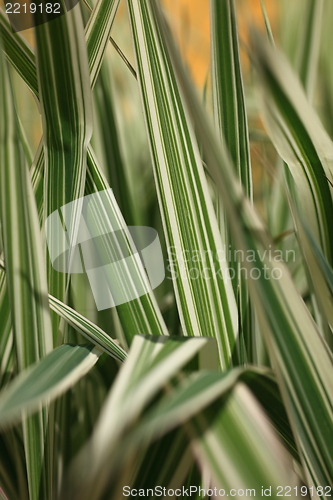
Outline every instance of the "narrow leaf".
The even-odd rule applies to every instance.
[[[44,257],[36,207],[28,168],[22,146],[19,138],[18,123],[14,106],[14,101],[6,63],[0,46],[0,108],[4,111],[0,120],[0,162],[1,216],[4,254],[7,270],[6,278],[11,310],[11,315],[18,369],[23,370],[43,357],[52,349],[52,334],[47,295],[47,286],[43,263]],[[43,411],[32,417],[24,420],[24,437],[29,485],[31,500],[38,500],[43,465],[43,454],[45,434],[45,422]]]
[[[26,370],[20,373],[13,381],[0,395],[0,427],[10,426],[22,418],[22,412],[27,413],[31,413],[60,395],[72,386],[94,366],[98,359],[101,353],[99,349],[92,346],[80,346],[62,345],[53,351],[40,361]]]
[[[128,5],[137,64],[138,79],[151,154],[154,170],[155,180],[168,250],[173,252],[169,256],[175,293],[184,334],[188,336],[211,336],[217,339],[221,367],[224,369],[230,365],[232,353],[237,335],[237,315],[236,304],[224,256],[224,252],[198,148],[193,131],[187,120],[187,111],[183,105],[182,98],[170,65],[170,61],[161,41],[159,30],[151,11],[150,2],[129,0]],[[218,273],[224,279],[215,279]]]
[[[249,278],[248,283],[271,358],[277,371],[280,388],[296,438],[298,447],[303,463],[309,468],[312,480],[317,485],[330,484],[333,476],[333,455],[329,444],[332,440],[333,419],[332,404],[333,387],[332,382],[332,358],[295,286],[285,265],[272,255],[267,256],[267,249],[274,248],[263,224],[241,188],[235,176],[231,161],[225,150],[218,142],[211,125],[197,98],[176,50],[169,30],[155,2],[151,1],[163,42],[168,49],[181,83],[184,96],[187,102],[208,161],[210,172],[220,191],[237,246],[244,251],[252,250],[254,256],[260,254],[253,263],[245,259],[244,264],[249,271],[254,268],[262,271],[261,277],[256,280]],[[265,265],[268,275],[264,275]]]

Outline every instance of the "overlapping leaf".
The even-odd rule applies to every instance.
[[[44,265],[43,249],[34,197],[27,164],[19,137],[18,124],[8,72],[2,49],[0,49],[0,96],[3,113],[0,122],[0,153],[1,215],[4,255],[8,272],[7,281],[16,356],[19,370],[23,370],[43,357],[52,349],[52,335],[47,296],[47,286]],[[45,414],[40,412],[35,416],[24,420],[24,437],[29,485],[31,500],[37,500],[40,488],[45,432]]]
[[[213,106],[214,116],[217,128],[231,155],[239,178],[248,197],[252,200],[252,178],[247,118],[245,106],[245,100],[240,62],[237,26],[234,0],[223,2],[216,0],[211,0],[211,54],[212,76]],[[253,315],[250,304],[246,284],[240,275],[241,263],[237,261],[232,243],[225,214],[220,200],[220,217],[224,218],[222,237],[228,248],[232,248],[231,257],[228,261],[234,275],[233,280],[233,285],[235,292],[238,296],[239,318],[239,342],[240,358],[252,362],[256,358],[255,349],[255,336],[253,332]]]
[[[323,128],[316,114],[307,101],[304,92],[285,59],[277,51],[257,40],[256,47],[257,62],[265,105],[264,109],[266,122],[271,138],[280,155],[288,165],[296,185],[295,194],[299,206],[307,221],[309,228],[330,263],[332,259],[332,233],[330,229],[330,223],[333,213],[332,197],[330,185],[328,180],[332,182],[333,148],[332,142]]]
[[[92,497],[99,498],[107,484],[117,472],[122,454],[122,449],[118,454],[114,452],[124,440],[128,431],[145,408],[161,390],[182,369],[193,370],[207,367],[209,362],[217,369],[218,363],[214,340],[205,338],[168,338],[160,336],[152,336],[148,337],[136,336],[133,341],[128,358],[110,392],[103,408],[91,439],[74,462],[70,474],[62,492],[63,498],[80,498],[84,500]],[[97,456],[93,450],[98,450]]]
[[[248,282],[271,358],[277,371],[281,390],[296,437],[302,461],[310,471],[311,481],[318,485],[331,483],[333,468],[333,460],[332,451],[328,445],[332,438],[333,421],[332,402],[333,387],[332,382],[332,358],[295,286],[285,265],[271,253],[270,256],[261,252],[273,247],[271,241],[260,219],[245,196],[241,187],[235,176],[230,158],[218,142],[210,123],[200,105],[181,63],[168,29],[155,2],[151,0],[152,13],[159,27],[159,32],[174,64],[187,102],[206,155],[211,174],[220,190],[224,204],[237,246],[245,251],[252,250],[255,257],[255,262],[244,261],[249,272],[256,268],[256,276],[249,275]],[[260,276],[254,280],[260,270]],[[264,275],[265,267],[268,274]]]
[[[236,304],[225,259],[225,253],[219,233],[198,148],[193,131],[187,119],[187,112],[182,105],[182,98],[170,68],[170,61],[161,41],[159,30],[150,11],[150,2],[129,0],[128,5],[137,64],[137,71],[147,132],[154,169],[155,178],[166,241],[168,245],[171,273],[184,334],[190,336],[211,336],[217,339],[221,368],[229,366],[237,335],[237,315]],[[224,279],[216,278],[217,274]]]
[[[36,48],[36,61],[38,72],[39,93],[42,115],[44,137],[43,141],[45,162],[44,175],[44,218],[64,205],[83,196],[85,183],[86,167],[86,149],[92,133],[92,110],[88,60],[85,44],[84,31],[79,5],[63,15],[49,22],[45,11],[35,15],[37,20],[44,22],[35,28]],[[54,270],[49,261],[48,266],[48,277],[50,293],[64,302],[68,282],[68,275]],[[48,235],[61,249],[65,248],[66,236],[65,231],[61,233]],[[71,242],[78,230],[78,224],[73,224],[68,230]],[[56,336],[58,323],[57,316],[53,316],[54,335]],[[64,3],[61,8],[65,9]]]
[[[155,300],[153,293],[150,292],[145,295],[129,303],[123,304],[117,307],[124,329],[128,344],[136,333],[141,333],[162,334],[167,335],[168,333],[162,317]],[[16,61],[19,55],[25,61],[26,67],[23,64],[21,67],[25,74],[25,80],[34,94],[39,100],[39,94],[33,83],[31,76],[36,70],[34,66],[34,55],[28,47],[24,45],[25,52],[22,52],[20,44],[17,42],[16,37],[12,37],[7,40]],[[107,190],[109,186],[97,163],[95,156],[91,148],[88,146],[88,174],[86,194],[91,194],[97,191],[102,191]],[[43,194],[43,185],[44,153],[42,147],[37,153],[32,172],[33,183],[38,205],[38,210],[40,215],[42,214]],[[100,58],[104,54],[101,48],[104,39],[104,36],[98,34],[98,30],[94,28],[90,46],[91,54],[99,54]],[[113,196],[107,198],[110,204],[107,208],[113,212],[113,216],[118,222],[126,234],[128,233],[126,225],[121,214],[117,203]],[[132,279],[139,280],[146,280],[145,272],[140,262],[134,260],[133,263],[135,267],[131,269],[133,275],[129,277],[129,283]],[[126,243],[129,252],[131,253],[133,248]],[[89,51],[87,60],[91,61],[91,56]],[[115,11],[111,9],[110,14],[115,15]],[[108,248],[111,255],[112,255],[112,248]],[[108,25],[111,29],[112,22]],[[124,281],[124,276],[120,278]]]
[[[22,413],[30,413],[40,408],[42,404],[48,403],[72,386],[94,366],[102,352],[101,350],[92,346],[73,346],[64,344],[51,352],[39,362],[28,369],[20,373],[13,381],[0,395],[0,427],[11,425],[21,419]]]

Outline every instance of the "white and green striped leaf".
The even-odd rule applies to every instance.
[[[333,425],[332,399],[333,389],[332,376],[332,357],[305,305],[298,293],[286,267],[274,254],[267,255],[269,248],[274,248],[263,224],[247,198],[235,176],[231,161],[225,150],[218,142],[210,122],[198,101],[176,51],[168,28],[155,2],[151,1],[153,12],[159,26],[159,31],[179,76],[184,96],[187,102],[205,153],[210,172],[220,191],[227,212],[231,230],[238,248],[244,251],[252,250],[255,257],[254,263],[245,259],[244,265],[249,271],[256,269],[261,271],[260,277],[254,281],[249,275],[248,283],[271,359],[277,372],[281,391],[296,438],[303,464],[308,468],[311,479],[316,485],[330,484],[333,476],[333,453],[327,443],[331,442]],[[267,274],[263,274],[266,265]]]
[[[203,370],[188,377],[179,383],[173,391],[167,395],[145,415],[134,431],[135,436],[130,436],[126,442],[129,448],[133,449],[141,439],[143,441],[148,434],[151,440],[161,436],[178,426],[185,423],[227,394],[233,391],[238,383],[246,384],[265,410],[288,451],[299,461],[294,440],[277,386],[270,370],[266,368],[244,368],[236,367],[222,374]]]
[[[1,387],[11,369],[13,369],[13,365],[15,360],[13,349],[13,338],[10,307],[8,293],[4,271],[1,268],[0,273],[0,316],[1,320],[0,327],[0,350],[1,354],[0,375],[0,385]]]
[[[13,33],[11,26],[4,11],[0,8],[0,31],[4,49],[6,53],[6,58],[15,69],[29,87],[36,94],[38,87],[37,75],[34,66],[35,62],[35,58],[31,48],[24,37],[19,33]]]
[[[323,322],[327,322],[330,327],[328,332],[324,327],[324,337],[332,351],[333,348],[333,338],[332,334],[333,328],[333,306],[332,269],[322,252],[319,246],[313,237],[307,226],[306,222],[302,219],[296,207],[292,207],[297,234],[300,244],[308,273],[308,279],[310,283],[310,288],[313,290],[316,302],[321,314],[325,318]]]
[[[309,100],[311,102],[313,97],[318,69],[318,63],[320,51],[320,44],[322,28],[322,21],[324,2],[323,0],[307,0],[306,13],[306,19],[303,28],[302,38],[299,45],[298,63],[299,69],[299,76]]]
[[[0,122],[0,153],[1,217],[4,254],[7,271],[6,280],[8,289],[15,348],[18,370],[23,370],[46,355],[52,348],[52,334],[47,295],[47,286],[44,265],[43,250],[36,207],[28,167],[19,137],[18,122],[14,106],[12,90],[7,67],[2,50],[0,48],[0,96],[3,113]],[[25,419],[23,423],[27,470],[31,500],[38,500],[40,482],[42,477],[46,416],[42,411],[33,417]]]
[[[45,13],[39,14],[36,19],[44,22],[35,28],[36,50],[36,61],[39,84],[39,93],[42,115],[44,139],[44,217],[46,217],[66,204],[84,195],[86,167],[86,151],[92,132],[92,108],[87,51],[85,45],[84,31],[79,4],[68,12],[62,3],[65,14],[49,22]],[[55,272],[49,261],[48,268],[49,289],[51,294],[65,302],[66,290],[68,283],[68,274]],[[61,234],[49,236],[55,238],[60,248],[66,248],[61,236]],[[77,223],[68,229],[72,240],[78,230]],[[54,315],[54,335],[57,336],[58,320]],[[62,238],[66,238],[63,231]]]
[[[207,368],[208,364],[218,367],[218,359],[214,340],[207,338],[168,338],[161,336],[135,336],[127,359],[122,367],[102,409],[100,416],[91,439],[75,460],[62,492],[63,498],[80,498],[84,500],[89,499],[93,495],[99,498],[108,482],[118,469],[122,455],[121,447],[127,434],[144,409],[177,374],[182,370],[190,371],[203,368]],[[96,456],[93,450],[99,450]]]
[[[217,0],[210,0],[211,17],[211,63],[212,69],[211,73],[213,102],[213,113],[217,129],[231,155],[238,176],[248,197],[252,200],[252,177],[247,118],[244,92],[240,61],[238,34],[234,0],[228,0],[224,2]],[[222,207],[222,201],[219,199],[220,211],[219,217],[223,217],[222,229],[226,234],[222,234],[222,238],[230,250],[231,258],[228,262],[234,273],[233,284],[234,290],[238,297],[239,317],[239,341],[240,359],[253,362],[255,355],[255,337],[253,333],[253,315],[249,301],[248,291],[245,283],[240,274],[241,263],[237,262],[225,214]]]
[[[294,487],[299,485],[298,478],[292,468],[292,463],[291,459],[282,447],[264,415],[260,407],[247,387],[243,384],[238,384],[222,405],[221,409],[211,408],[196,417],[189,427],[194,439],[194,452],[199,463],[207,467],[212,477],[212,488],[224,489],[226,495],[239,499],[245,496],[263,496],[263,490],[270,492],[272,496],[276,496],[278,492],[278,487],[291,487],[290,497],[297,498]]]
[[[124,327],[127,342],[129,345],[133,337],[136,333],[153,334],[160,334],[167,335],[168,332],[158,307],[152,291],[139,298],[125,304],[119,305],[117,309]],[[90,146],[88,147],[88,174],[86,190],[86,194],[91,194],[97,191],[104,191],[110,188],[97,162],[96,158]],[[44,151],[41,149],[35,160],[32,171],[32,178],[38,205],[38,212],[42,214],[43,192]],[[31,83],[30,89],[39,99],[39,94],[33,86],[33,81],[29,80],[31,70],[33,74],[34,56],[25,46],[25,48],[29,53],[27,58],[25,53],[20,53],[21,48],[17,43],[15,37],[11,37],[8,42],[14,46],[12,50],[14,54],[19,53],[21,57],[27,61],[27,65],[29,69],[26,73],[27,82]],[[127,234],[127,227],[113,194],[107,198],[110,205],[105,208],[112,212],[113,216],[125,233]],[[139,281],[143,279],[146,281],[145,272],[140,262],[134,261],[135,267],[131,269],[131,272],[136,271],[132,278]],[[101,38],[94,36],[92,40],[100,42]],[[112,256],[112,247],[109,250]],[[94,50],[94,44],[91,50]]]
[[[49,307],[62,318],[71,326],[91,342],[108,354],[119,361],[125,361],[127,354],[114,340],[95,324],[85,317],[64,303],[49,294]],[[5,326],[4,333],[1,342],[1,346],[3,346],[3,359],[2,357],[3,371],[5,372],[6,362],[7,364],[11,361],[12,339],[10,336],[10,324]],[[0,262],[1,274],[6,269],[1,259]],[[5,312],[5,299],[0,305],[1,309],[0,310]],[[2,292],[6,291],[5,287],[1,287]],[[4,274],[0,275],[4,278]]]
[[[99,0],[96,4],[85,28],[86,43],[89,56],[89,68],[92,88],[94,87],[99,73],[106,48],[110,37],[111,30],[119,4],[119,0]]]
[[[50,308],[81,334],[85,336],[86,338],[112,357],[120,361],[124,361],[127,355],[125,351],[110,337],[100,328],[79,313],[57,299],[55,297],[49,296],[50,304]]]
[[[100,349],[92,346],[73,346],[64,344],[51,352],[40,361],[22,372],[10,383],[0,395],[0,427],[11,426],[22,418],[22,414],[29,414],[41,408],[41,406],[47,404],[70,388],[94,366],[102,352]]]
[[[242,75],[241,71],[237,25],[234,0],[227,0],[223,2],[216,0],[210,0],[212,33],[211,38],[212,83],[214,116],[218,130],[223,138],[230,153],[239,178],[244,186],[244,190],[248,197],[252,198],[252,178],[247,119]]]
[[[237,338],[237,315],[236,304],[225,259],[223,247],[194,133],[187,119],[187,111],[184,107],[177,83],[171,67],[169,58],[162,44],[158,27],[151,13],[150,2],[142,0],[136,1],[129,0],[128,4],[137,65],[138,79],[151,154],[165,237],[169,251],[173,254],[170,259],[170,264],[177,303],[184,334],[188,336],[211,336],[217,339],[220,361],[223,370],[230,365],[232,352]],[[225,279],[215,279],[217,273]],[[198,254],[199,259],[191,258]]]
[[[329,225],[333,214],[332,194],[329,182],[333,180],[333,146],[332,142],[323,128],[316,114],[307,101],[304,92],[286,60],[275,50],[258,40],[256,46],[256,56],[262,90],[261,94],[264,99],[264,109],[266,124],[271,138],[280,155],[287,164],[293,177],[295,184],[294,193],[298,204],[307,221],[309,228],[330,263],[332,261],[333,240]]]

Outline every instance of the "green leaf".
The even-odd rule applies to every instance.
[[[333,455],[329,445],[332,440],[333,417],[332,406],[333,385],[332,380],[332,358],[294,284],[286,267],[273,252],[274,247],[262,222],[244,193],[235,175],[231,161],[225,150],[218,141],[210,123],[197,98],[175,48],[168,28],[155,2],[150,1],[165,48],[167,47],[180,81],[184,97],[187,103],[205,154],[211,175],[220,191],[237,247],[245,252],[252,251],[256,261],[244,260],[244,266],[249,273],[254,269],[262,273],[258,279],[248,278],[249,289],[258,314],[260,324],[272,362],[277,372],[280,389],[295,435],[302,462],[308,470],[312,481],[317,485],[330,484],[333,476]],[[272,253],[266,255],[270,248]]]
[[[80,498],[84,500],[92,497],[99,498],[106,485],[117,472],[123,452],[122,444],[130,428],[136,421],[144,409],[154,398],[179,371],[185,368],[189,371],[202,368],[206,368],[209,363],[217,368],[218,364],[214,340],[206,338],[168,338],[160,336],[135,336],[127,359],[122,367],[102,409],[91,439],[81,451],[75,460],[63,488],[62,498]],[[99,450],[96,456],[93,450]]]
[[[0,47],[0,106],[3,112],[0,122],[0,154],[1,216],[4,253],[7,270],[7,281],[16,356],[19,371],[23,370],[43,357],[52,349],[52,335],[47,296],[47,285],[43,262],[43,250],[35,202],[28,169],[19,136],[18,123],[14,106],[13,96],[6,63]],[[42,476],[44,440],[46,427],[45,414],[41,411],[33,417],[25,419],[23,423],[28,478],[31,500],[37,500]]]
[[[235,11],[234,0],[229,0],[222,2],[218,0],[211,0],[211,52],[213,107],[213,113],[217,128],[231,155],[238,176],[248,197],[252,199],[252,178],[247,118],[245,106],[245,100],[241,70],[236,16]],[[253,318],[246,285],[240,274],[239,268],[241,264],[233,258],[227,261],[234,273],[233,284],[235,292],[238,296],[239,310],[239,338],[238,342],[240,351],[239,358],[244,361],[251,362],[256,358],[252,348],[255,343],[255,336],[253,332]],[[234,247],[230,238],[227,221],[223,221],[222,226],[226,234],[221,236],[233,257],[235,255]],[[226,218],[226,214],[222,211],[220,217]],[[220,205],[222,209],[222,201],[218,200]]]
[[[43,23],[35,27],[36,47],[40,100],[42,114],[44,155],[45,160],[44,175],[44,217],[46,217],[66,204],[83,196],[86,176],[86,151],[92,132],[92,108],[87,51],[85,45],[84,32],[79,5],[68,11],[62,3],[65,14],[51,21],[48,20],[45,13],[39,14]],[[54,270],[49,260],[48,263],[48,277],[50,293],[66,303],[66,287],[68,283],[68,275]],[[77,223],[68,229],[70,241],[74,239],[78,229]],[[48,236],[56,239],[60,248],[65,248],[65,240],[61,240],[61,234]],[[56,339],[58,324],[58,317],[53,315],[53,332]]]
[[[89,57],[89,68],[92,88],[94,87],[99,73],[103,58],[110,36],[112,26],[119,4],[119,0],[99,0],[95,6],[85,29],[87,49]]]
[[[333,215],[332,195],[328,179],[332,182],[333,148],[332,142],[323,128],[315,112],[310,106],[298,81],[285,59],[276,51],[258,39],[256,43],[256,57],[262,91],[266,124],[271,138],[277,150],[288,166],[295,182],[295,192],[296,200],[300,209],[307,221],[308,226],[329,262],[332,262],[333,237],[329,226]]]
[[[306,13],[306,18],[302,35],[302,39],[299,45],[299,63],[299,75],[307,96],[311,103],[315,86],[315,82],[317,74],[320,44],[322,28],[323,0],[307,0]]]
[[[241,71],[237,25],[234,0],[227,0],[222,2],[218,0],[211,0],[211,46],[213,105],[214,117],[219,131],[224,140],[232,158],[239,178],[244,186],[244,190],[248,197],[252,198],[252,178],[247,119],[242,75]]]
[[[118,230],[118,234],[122,234],[121,241],[121,245],[115,250],[112,245],[112,241],[102,249],[106,256],[109,256],[111,262],[115,260],[115,256],[120,252],[125,258],[129,255],[133,255],[133,244],[129,235],[127,226],[120,211],[112,191],[106,191],[109,187],[103,174],[99,168],[92,150],[88,149],[88,154],[87,193],[103,192],[103,200],[101,204],[97,204],[97,210],[92,224],[97,226],[98,234],[104,234],[104,228],[110,226],[110,221],[112,221],[113,230]],[[142,333],[156,335],[168,335],[167,329],[153,293],[154,292],[150,291],[136,299],[124,303],[117,306],[117,311],[122,324],[128,345],[130,345],[135,334]],[[118,286],[121,288],[126,282],[126,287],[136,286],[142,282],[148,291],[149,285],[141,261],[137,259],[131,259],[130,265],[123,267],[124,276],[121,272],[116,276],[110,278],[116,281],[113,286]],[[98,213],[98,205],[103,205],[104,209],[103,213]],[[105,278],[110,279],[107,273]],[[108,283],[112,286],[112,282]]]
[[[47,404],[71,387],[93,367],[97,361],[101,353],[101,349],[91,346],[80,346],[62,345],[53,351],[36,364],[21,372],[0,395],[0,427],[10,426],[22,418],[22,413],[31,413],[37,410],[43,405]]]
[[[81,334],[109,355],[119,361],[123,361],[127,358],[127,353],[108,335],[100,328],[88,319],[64,303],[49,294],[49,304],[50,308]],[[9,323],[4,331],[3,337],[1,340],[1,344],[3,355],[2,362],[5,372],[5,366],[11,359],[12,343],[12,339],[10,335],[10,325]],[[3,272],[5,269],[4,264],[0,258],[1,277],[5,278]],[[0,291],[4,292],[7,290],[3,286]]]
[[[1,268],[0,273],[0,316],[1,320],[0,327],[0,350],[1,354],[0,375],[0,387],[1,387],[11,369],[13,368],[13,363],[15,359],[13,351],[13,338],[10,306],[8,293],[4,271]]]
[[[88,474],[92,474],[91,482],[100,486],[103,476],[120,487],[126,484],[132,484],[135,474],[137,479],[132,487],[141,488],[168,484],[171,478],[179,486],[194,456],[187,448],[187,436],[193,437],[193,432],[188,432],[210,413],[209,421],[215,423],[215,417],[223,412],[229,412],[229,401],[235,399],[241,388],[248,393],[246,398],[240,398],[239,407],[225,429],[225,435],[240,434],[244,440],[244,450],[248,439],[252,442],[252,450],[247,448],[247,457],[240,461],[236,451],[243,448],[238,438],[226,443],[232,450],[232,459],[222,470],[228,469],[230,475],[241,481],[241,486],[261,488],[260,477],[267,486],[280,485],[277,478],[285,485],[291,485],[292,471],[287,475],[283,461],[291,463],[291,459],[287,451],[282,449],[258,406],[250,392],[254,392],[264,404],[265,409],[274,422],[278,422],[277,430],[282,437],[288,451],[298,460],[293,439],[285,414],[281,399],[270,371],[266,369],[247,369],[235,368],[223,374],[209,371],[203,369],[188,376],[182,377],[176,387],[168,386],[166,393],[152,403],[147,411],[139,418],[135,410],[126,410],[127,417],[122,423],[126,430],[118,429],[118,438],[103,444],[106,454],[104,460],[95,476],[90,468]],[[138,371],[132,369],[128,377],[129,383],[117,381],[118,396],[126,407],[126,400],[134,390],[138,398],[137,405],[144,408],[139,396],[145,397],[145,392],[140,387],[149,374],[146,370],[147,357],[149,353],[142,352],[135,362],[140,364]],[[82,452],[77,471],[78,481],[86,481],[79,472],[92,454],[89,450],[98,445],[96,434],[92,445]],[[110,428],[110,413],[104,413],[104,427],[100,421],[100,439],[104,429],[104,438],[108,432],[107,421]],[[180,452],[176,448],[179,441],[183,443],[184,462],[181,467],[186,467],[185,471],[179,469]],[[268,434],[258,440],[252,438],[254,427],[257,434],[263,426]],[[223,447],[225,438],[216,432],[215,439],[216,445]],[[68,495],[78,494],[77,498],[81,497],[81,491],[76,491],[75,482]],[[249,411],[254,405],[259,415],[255,420]],[[121,471],[130,471],[128,479],[126,483]],[[115,399],[110,397],[110,410],[115,407]],[[208,461],[207,470],[212,471],[215,465]],[[99,499],[102,491],[95,488],[94,493]],[[132,349],[129,360],[134,355]],[[121,438],[121,448],[117,443]],[[69,481],[77,481],[70,476]],[[257,481],[253,487],[253,477]],[[259,456],[264,459],[257,462]],[[162,445],[163,453],[159,452]],[[136,464],[133,470],[132,462]],[[117,414],[113,413],[113,420]],[[121,479],[117,481],[118,474]]]
[[[101,147],[104,154],[104,162],[101,164],[105,166],[104,170],[115,195],[118,205],[125,220],[128,225],[135,225],[135,216],[128,179],[120,143],[120,138],[116,121],[115,106],[113,95],[112,75],[105,60],[100,70],[99,78],[96,83],[95,91],[96,117],[100,125],[97,132],[100,137]]]
[[[264,21],[267,37],[270,42],[273,46],[275,45],[274,40],[274,39],[270,23],[266,7],[265,0],[260,0],[262,13]]]
[[[328,323],[331,329],[328,331],[324,330],[324,337],[331,349],[333,348],[333,339],[332,335],[333,327],[333,271],[315,240],[297,209],[291,202],[292,209],[295,222],[296,232],[300,245],[308,274],[308,279],[310,286],[314,293],[315,299],[322,315],[325,317],[324,322]]]
[[[271,420],[289,452],[299,461],[295,443],[280,395],[274,379],[270,370],[266,368],[242,368],[238,367],[222,374],[203,370],[190,376],[181,382],[171,393],[167,395],[147,413],[134,431],[134,436],[128,437],[128,445],[131,449],[148,435],[151,440],[163,435],[179,425],[187,422],[213,403],[232,391],[239,383],[246,384],[251,391],[259,401]]]
[[[5,50],[7,59],[26,83],[31,90],[32,88],[34,94],[38,94],[38,84],[36,70],[34,66],[35,64],[35,58],[31,48],[24,37],[19,33],[13,33],[11,26],[4,11],[0,8],[0,33],[2,38],[4,50]]]
[[[189,430],[194,438],[194,452],[197,457],[199,464],[207,467],[212,477],[212,487],[223,488],[228,496],[235,496],[238,500],[244,496],[263,496],[262,490],[272,489],[270,496],[276,497],[279,486],[291,486],[291,497],[296,498],[293,488],[298,485],[298,477],[292,469],[292,462],[274,434],[261,409],[249,390],[245,385],[239,384],[226,399],[218,411],[218,407],[210,408],[198,416],[189,425]]]
[[[106,353],[119,361],[124,361],[127,356],[126,352],[110,337],[100,328],[76,311],[52,296],[49,296],[50,304],[50,308],[81,334],[85,336],[90,341],[100,348]]]
[[[226,263],[223,259],[224,252],[198,148],[193,131],[187,120],[187,111],[183,106],[182,99],[170,66],[169,58],[162,45],[159,30],[152,15],[149,2],[128,0],[128,5],[137,64],[137,73],[147,131],[165,237],[168,248],[171,273],[182,326],[185,336],[211,336],[217,340],[221,369],[229,366],[237,335],[237,309]],[[225,279],[216,278],[217,274]]]
[[[147,447],[147,450],[143,447],[139,449],[135,455],[135,462],[141,465],[136,472],[135,480],[131,478],[129,482],[131,488],[140,489],[154,488],[162,485],[167,489],[177,489],[186,483],[186,479],[194,464],[194,458],[191,452],[190,443],[188,438],[181,427],[167,434],[161,439]],[[123,488],[124,483],[121,477],[116,483],[115,488]],[[195,484],[192,475],[190,485]]]
[[[154,295],[151,291],[145,295],[128,303],[119,305],[117,308],[126,336],[127,343],[129,344],[135,334],[139,333],[168,335],[167,329],[155,299]],[[88,173],[86,185],[86,194],[91,194],[100,191],[104,191],[110,188],[98,164],[91,147],[88,147]],[[32,170],[32,179],[37,200],[39,214],[42,214],[43,206],[43,186],[44,152],[42,148],[37,153]],[[113,195],[107,197],[108,202],[106,209],[113,214],[112,218],[115,219],[126,235],[128,230],[117,203]],[[21,53],[15,37],[11,37],[8,42],[14,46],[13,50],[14,54],[19,53],[26,62],[29,69],[26,73],[27,81],[30,74],[30,70],[33,65],[34,58],[32,53],[29,53],[29,57],[25,57],[25,54]],[[132,279],[139,280],[146,279],[145,271],[141,263],[134,261],[135,267],[130,270],[135,272]],[[100,37],[94,37],[95,42],[98,43],[103,39]],[[34,92],[37,91],[31,85],[30,89]],[[107,250],[112,254],[112,247]],[[38,99],[38,92],[35,94]],[[132,248],[128,247],[131,252]]]

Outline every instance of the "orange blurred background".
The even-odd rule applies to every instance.
[[[189,67],[194,80],[199,87],[203,87],[207,77],[209,69],[209,60],[210,56],[209,49],[210,24],[209,19],[209,0],[163,0],[174,34],[179,44],[182,55]],[[236,0],[237,15],[240,39],[246,43],[248,32],[248,27],[251,23],[264,29],[264,24],[261,9],[260,0]],[[278,2],[275,0],[267,0],[265,2],[269,18],[273,28],[278,18]]]

